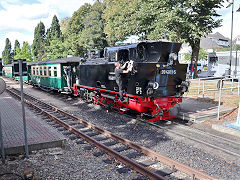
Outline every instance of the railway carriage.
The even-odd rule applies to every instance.
[[[15,76],[14,73],[14,68],[13,64],[7,64],[9,65],[4,65],[2,70],[3,74],[3,76],[4,76],[16,79],[17,80],[21,79],[18,77],[20,76]],[[28,75],[27,76],[23,76],[23,81],[27,83],[29,82],[29,77],[30,71],[28,71]]]
[[[71,88],[73,84],[74,82],[75,84],[75,77],[73,73],[75,71],[75,67],[79,64],[80,60],[80,58],[76,57],[69,57],[67,58],[57,59],[45,61],[34,62],[28,63],[28,68],[30,71],[30,80],[32,84],[40,87],[44,89],[45,90],[57,90],[63,93],[70,93],[72,92]]]
[[[2,70],[3,76],[9,77],[13,78],[14,76],[13,64],[7,64],[6,66],[5,64]]]

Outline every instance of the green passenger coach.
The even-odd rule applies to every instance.
[[[71,86],[72,88],[73,83],[75,83],[74,72],[76,71],[75,67],[80,64],[80,58],[78,57],[69,57],[67,58],[57,59],[45,61],[34,62],[28,63],[28,69],[30,72],[30,78],[29,80],[31,84],[38,86],[46,90],[55,90],[59,91],[63,93],[71,93],[72,91]]]
[[[14,76],[13,68],[13,64],[7,64],[9,65],[4,65],[3,70],[2,68],[3,76],[5,76],[13,78]]]

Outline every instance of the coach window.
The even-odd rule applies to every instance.
[[[51,67],[48,67],[48,74],[50,77],[52,73],[51,72]]]
[[[44,75],[43,74],[42,71],[42,67],[40,67],[40,76]]]
[[[35,75],[35,67],[32,67],[32,75]]]
[[[54,77],[57,77],[57,67],[54,67]]]
[[[44,70],[43,75],[46,76],[47,74],[47,67],[44,66]]]

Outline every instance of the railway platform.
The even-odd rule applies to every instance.
[[[20,154],[25,152],[25,147],[24,149],[25,144],[24,135],[22,114],[21,103],[10,96],[8,93],[4,92],[4,93],[0,95],[0,108],[2,125],[3,137],[3,141],[5,150],[5,154]],[[44,122],[42,121],[29,110],[25,107],[26,116],[27,134],[29,150],[30,151],[56,147],[63,147],[65,144],[65,140],[64,136],[59,133],[54,129]]]
[[[181,119],[194,122],[196,123],[200,123],[204,121],[211,120],[214,118],[217,118],[218,108],[218,104],[214,104],[206,101],[197,100],[196,98],[187,97],[183,97],[183,102],[178,105],[179,110],[180,112],[178,116],[179,119]],[[220,116],[233,111],[236,108],[230,107],[221,107],[220,110]]]

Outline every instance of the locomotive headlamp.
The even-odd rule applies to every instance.
[[[159,85],[157,82],[154,82],[153,87],[153,89],[158,89]]]
[[[156,64],[156,67],[159,68],[160,68],[160,64]]]
[[[159,83],[156,82],[152,83],[154,82],[149,82],[149,84],[148,84],[151,88],[156,89],[160,88],[159,87]]]

